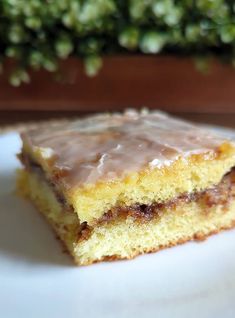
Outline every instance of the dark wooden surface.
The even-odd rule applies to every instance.
[[[38,122],[50,119],[71,118],[82,116],[88,113],[77,112],[73,111],[62,111],[58,112],[52,111],[43,111],[39,112],[31,111],[0,111],[0,128],[20,123],[34,122]],[[173,113],[173,114],[191,121],[211,124],[224,126],[227,127],[235,128],[235,114],[219,114],[197,113],[176,113],[178,114]]]
[[[142,56],[130,56],[124,57],[117,56],[104,58],[104,65],[98,76],[92,79],[85,76],[82,64],[79,60],[71,59],[61,64],[64,84],[53,81],[49,73],[41,72],[32,74],[32,84],[14,88],[8,84],[5,76],[0,76],[0,110],[42,110],[65,111],[69,110],[86,112],[91,111],[119,110],[128,107],[141,107],[158,108],[173,112],[196,113],[235,113],[235,71],[233,67],[213,61],[209,73],[205,75],[196,70],[193,60],[185,58]],[[9,71],[10,65],[7,65],[5,74]]]

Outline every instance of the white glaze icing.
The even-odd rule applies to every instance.
[[[137,171],[148,166],[151,168],[161,167],[170,164],[180,157],[185,158],[191,154],[204,153],[207,155],[212,152],[223,142],[222,138],[213,135],[209,132],[187,122],[173,118],[161,112],[156,111],[149,113],[145,111],[141,113],[131,110],[121,114],[104,114],[92,116],[87,118],[55,126],[37,130],[32,130],[23,135],[23,139],[32,147],[33,151],[39,149],[45,160],[50,160],[53,156],[53,163],[52,170],[66,170],[66,173],[61,176],[63,183],[68,187],[85,183],[94,183],[100,180],[112,180],[113,178],[125,176],[129,172]]]

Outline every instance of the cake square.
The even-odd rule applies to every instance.
[[[158,111],[154,112],[129,110],[123,113],[93,115],[86,118],[41,128],[29,130],[21,135],[23,143],[20,159],[24,167],[18,174],[18,189],[21,194],[27,197],[48,220],[73,257],[77,265],[86,265],[104,260],[129,259],[141,254],[155,251],[194,239],[204,239],[210,234],[235,226],[235,169],[235,144],[200,127]]]

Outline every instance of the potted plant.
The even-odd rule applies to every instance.
[[[223,110],[232,111],[235,100],[235,73],[233,69],[235,30],[235,8],[233,1],[225,0],[180,0],[115,0],[57,0],[51,1],[29,0],[25,1],[3,0],[0,4],[0,57],[1,61],[0,92],[0,109],[71,109],[88,110],[120,108],[131,106],[149,106],[165,108],[169,110],[220,111],[223,105]]]

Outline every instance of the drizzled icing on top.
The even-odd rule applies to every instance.
[[[68,187],[85,183],[94,183],[100,180],[111,180],[117,177],[122,177],[131,172],[137,171],[145,167],[154,168],[169,165],[180,157],[186,157],[192,154],[207,153],[214,150],[223,140],[207,131],[184,121],[173,118],[159,111],[151,112],[144,111],[140,113],[130,109],[123,114],[105,114],[97,115],[67,123],[65,123],[44,129],[31,130],[22,137],[32,147],[33,151],[39,150],[45,161],[53,158],[53,163],[52,170],[62,171],[67,172],[61,174],[62,181]]]

